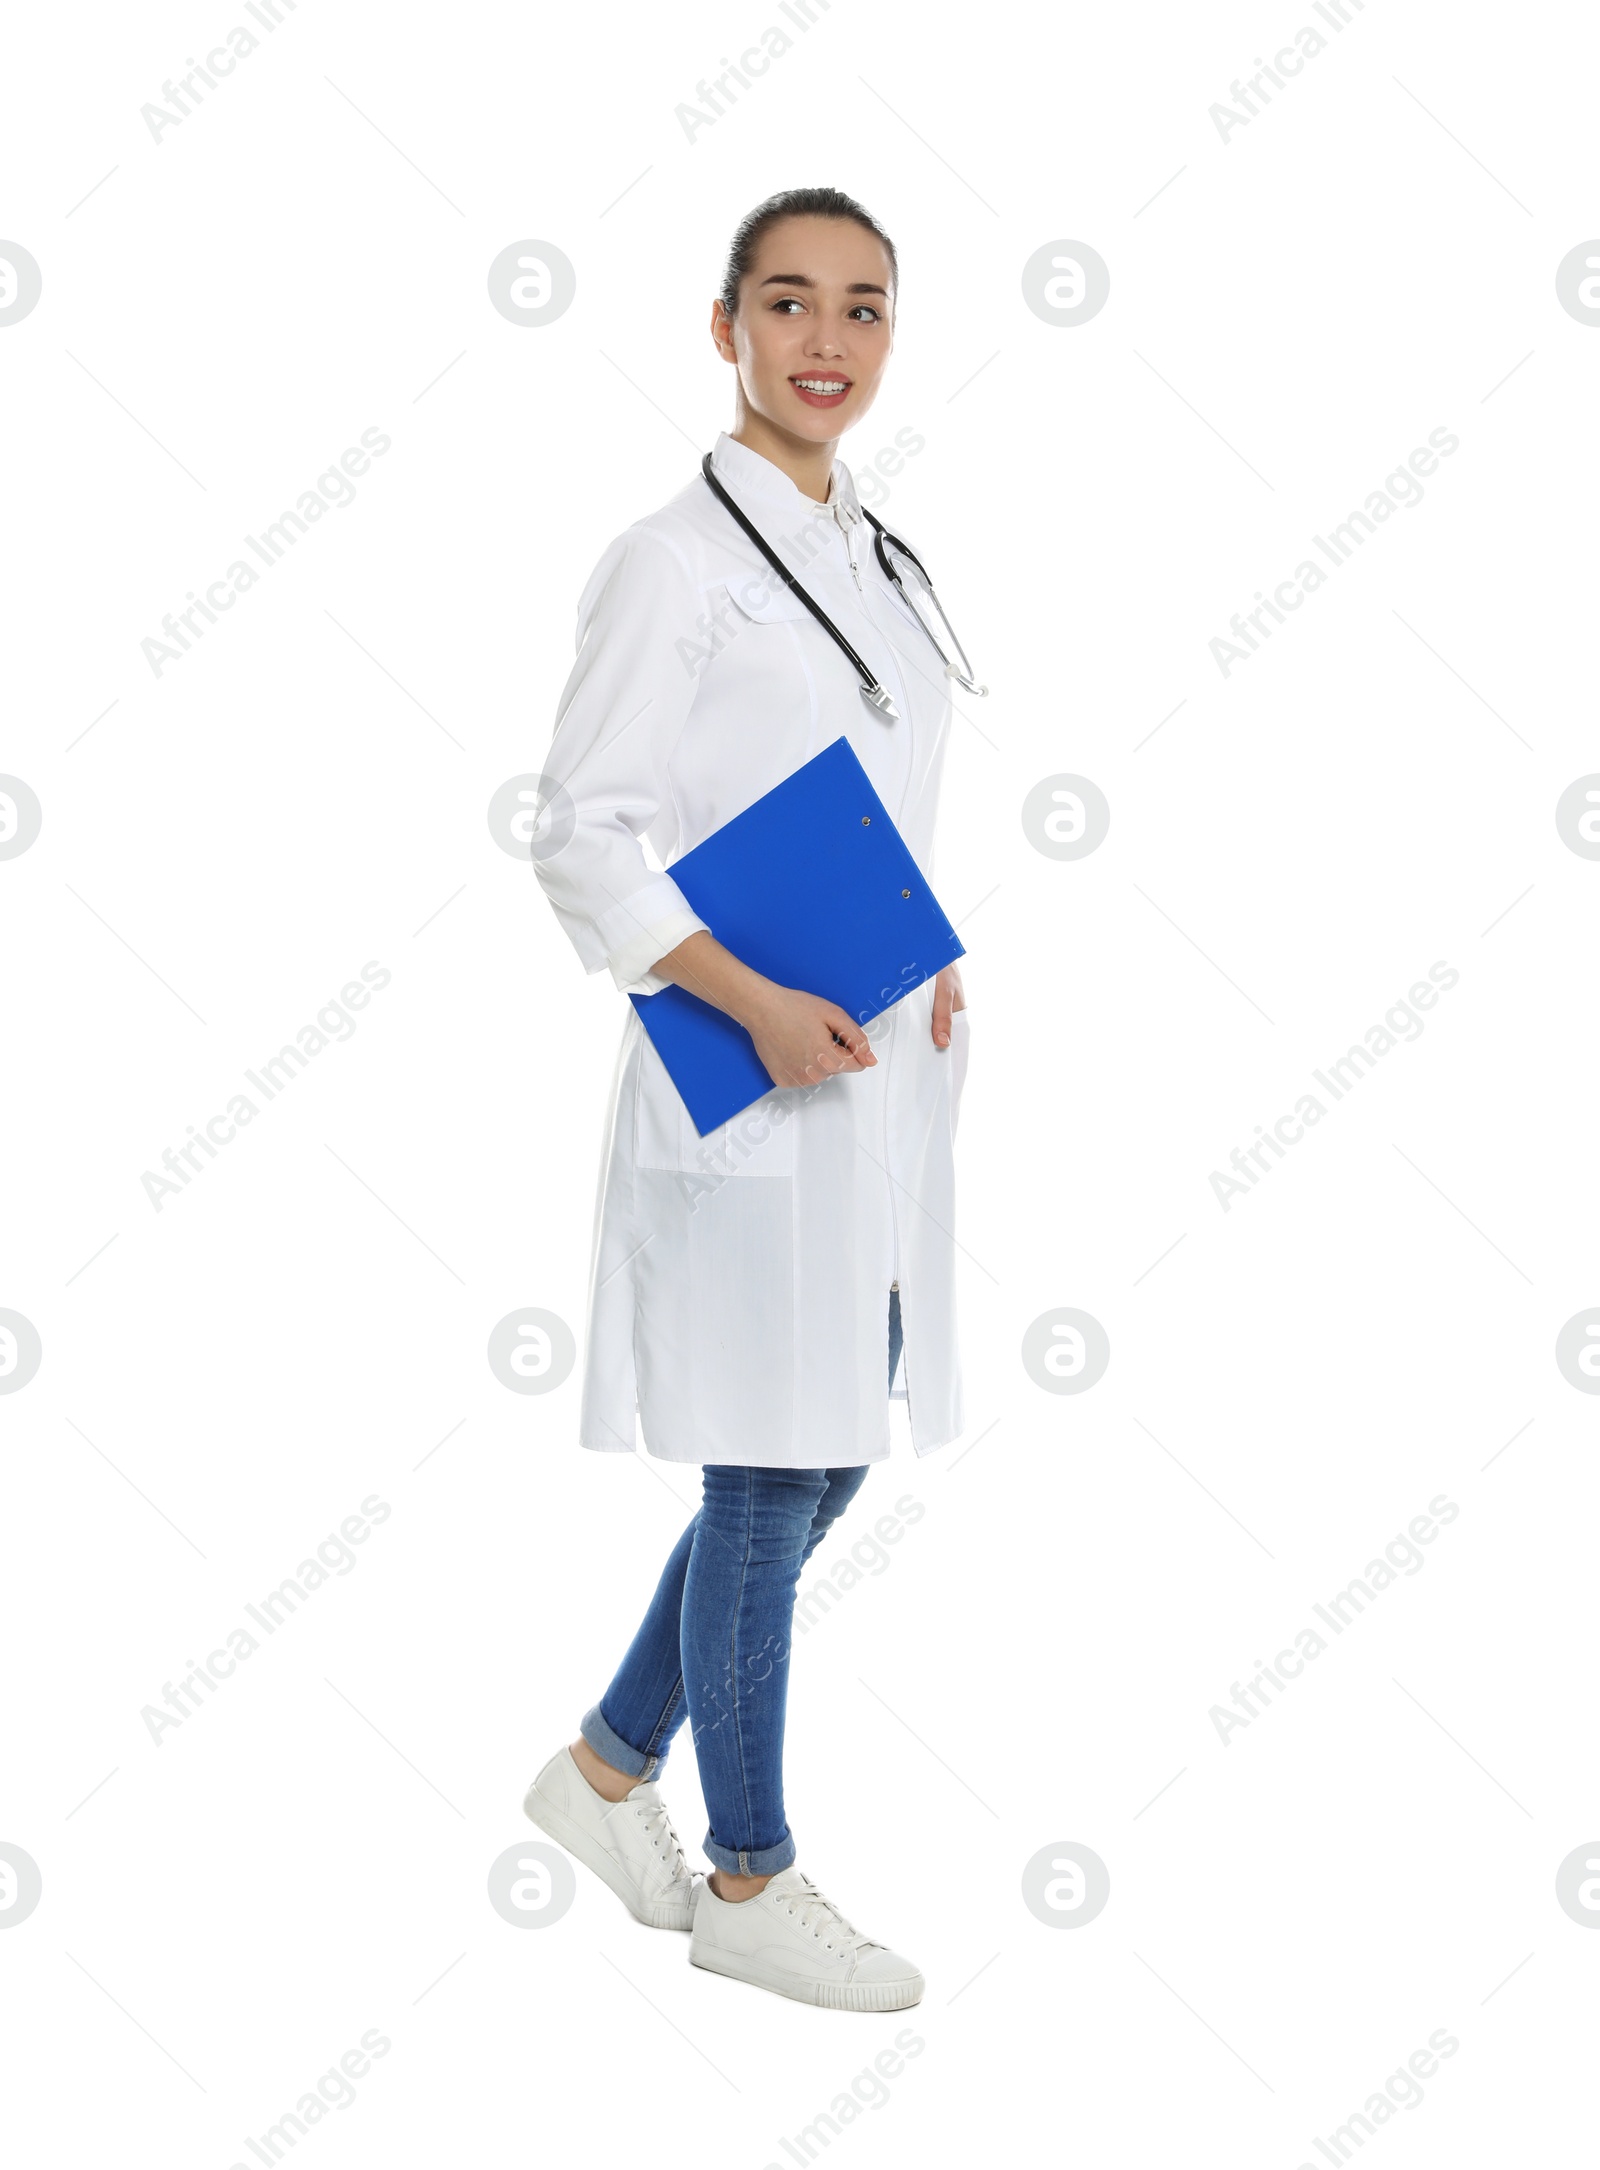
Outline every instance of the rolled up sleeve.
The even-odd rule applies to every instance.
[[[588,973],[607,968],[622,992],[654,993],[670,983],[649,968],[690,934],[706,928],[670,874],[651,868],[639,842],[669,802],[668,765],[693,703],[697,682],[690,663],[698,648],[697,618],[704,607],[688,567],[665,537],[637,527],[617,538],[604,553],[579,602],[577,658],[559,703],[554,736],[543,764],[544,808],[531,856],[538,881]]]

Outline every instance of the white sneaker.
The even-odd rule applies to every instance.
[[[742,1902],[723,1901],[703,1882],[696,1901],[689,1958],[691,1963],[811,2004],[852,2011],[885,2012],[916,2005],[925,1993],[924,1977],[907,1958],[863,1936],[803,1872],[792,1866],[773,1876],[759,1893]]]
[[[642,1781],[619,1803],[610,1803],[588,1783],[566,1746],[544,1766],[528,1791],[523,1806],[528,1817],[607,1884],[639,1922],[658,1928],[688,1930],[692,1926],[696,1888],[704,1880],[691,1872],[656,1784]]]

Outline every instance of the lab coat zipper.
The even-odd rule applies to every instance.
[[[902,1339],[899,1366],[899,1386],[905,1398],[908,1424],[912,1421],[911,1385],[905,1293],[901,1283],[900,1233],[889,1131],[889,1099],[893,1081],[893,1048],[904,1019],[891,1011],[893,1021],[889,1037],[883,1105],[883,1148],[889,1195],[893,1249],[892,1256],[893,1271],[891,1286],[898,1293]]]
[[[885,1074],[882,1095],[882,1139],[892,1236],[892,1287],[898,1292],[900,1288],[900,1252],[898,1211],[895,1196],[892,1149],[889,1131],[889,1107],[893,1081],[893,1053],[901,1019],[898,1013],[890,1009],[890,1026],[885,1045]],[[904,1329],[904,1311],[902,1302],[902,1334]],[[901,1364],[905,1364],[903,1343]]]

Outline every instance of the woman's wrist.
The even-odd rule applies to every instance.
[[[751,1032],[770,1014],[773,999],[783,992],[776,983],[745,964],[706,930],[699,930],[657,962],[654,970],[721,1009]]]
[[[783,992],[778,984],[734,959],[739,966],[739,979],[724,1007],[730,1016],[752,1034],[769,1018],[775,998]]]

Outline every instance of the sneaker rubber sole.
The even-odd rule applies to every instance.
[[[623,1870],[603,1847],[538,1793],[536,1781],[525,1796],[523,1808],[530,1820],[600,1878],[621,1901],[635,1919],[652,1928],[687,1931],[692,1928],[693,1902],[639,1902]]]
[[[925,1992],[925,1980],[919,1975],[904,1983],[855,1983],[771,1977],[754,1969],[751,1960],[706,1946],[691,1947],[689,1958],[693,1965],[796,2000],[831,2009],[877,2013],[906,2009],[920,2002]]]

